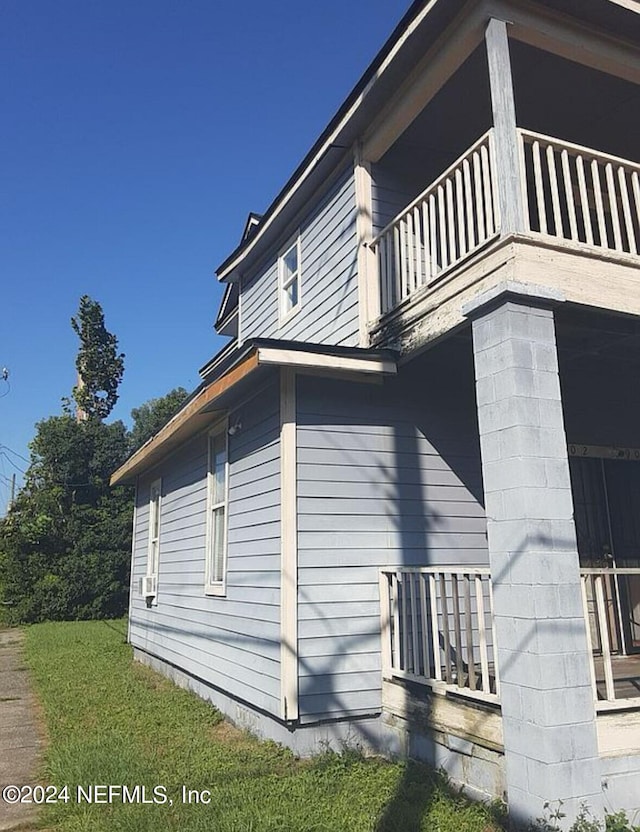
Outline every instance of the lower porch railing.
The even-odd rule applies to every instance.
[[[488,702],[499,703],[500,685],[497,662],[490,569],[481,567],[406,567],[380,570],[382,666],[384,679],[400,679],[428,686],[439,692],[450,692]],[[605,568],[581,568],[582,599],[587,632],[593,692],[599,710],[610,708],[640,707],[640,655],[633,655],[634,651],[640,653],[640,568]]]
[[[587,624],[587,639],[593,659],[591,666],[594,697],[601,707],[606,707],[606,703],[615,703],[619,705],[626,702],[637,705],[640,697],[640,655],[634,655],[640,648],[640,568],[603,567],[581,569],[582,596],[584,613]]]
[[[388,679],[398,678],[429,686],[442,692],[449,690],[468,697],[498,703],[499,681],[495,656],[490,573],[488,568],[454,567],[439,568],[415,567],[380,571],[383,676]]]

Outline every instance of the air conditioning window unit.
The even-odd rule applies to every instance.
[[[140,595],[146,598],[153,597],[157,594],[157,579],[155,575],[147,575],[139,578],[139,589]]]

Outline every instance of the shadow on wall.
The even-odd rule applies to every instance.
[[[380,567],[394,567],[488,563],[482,495],[480,456],[470,338],[457,339],[404,367],[399,377],[379,386],[306,379],[299,380],[299,505],[301,514],[299,531],[300,677],[301,720],[306,722],[353,713],[355,703],[371,702],[370,716],[380,712],[380,619],[378,577]],[[405,811],[408,792],[415,798],[414,809],[402,829],[418,829],[433,790],[424,768],[409,765],[378,825],[379,832],[390,827],[391,819]],[[335,519],[322,552],[312,551],[306,534],[315,528],[304,515],[304,511]],[[332,469],[333,495],[308,502],[312,487],[311,459],[314,471]],[[303,623],[308,620],[325,622],[322,657],[314,655]],[[306,577],[307,568],[318,564],[312,559],[323,557],[327,572],[323,587]],[[435,749],[426,738],[420,744],[423,757],[436,763]],[[376,738],[360,727],[361,739],[376,748]],[[324,711],[312,710],[321,692]],[[334,592],[334,601],[326,603],[327,593],[327,585]],[[339,576],[333,574],[332,565],[340,563]]]
[[[299,696],[301,725],[320,724],[350,717],[354,743],[378,748],[379,736],[365,720],[380,713],[380,643],[379,568],[465,563],[486,564],[479,449],[470,341],[455,338],[403,368],[399,377],[380,386],[308,377],[298,379],[299,629]],[[241,633],[217,616],[184,612],[192,597],[201,596],[202,555],[192,553],[204,545],[204,528],[194,526],[190,532],[181,519],[169,535],[163,525],[160,583],[167,613],[146,618],[148,627],[178,660],[181,650],[194,654],[201,663],[219,653],[245,665],[243,671],[255,667],[255,656],[266,656],[275,678],[262,680],[274,686],[280,655],[279,625],[259,627],[255,617]],[[257,535],[243,537],[242,556],[229,549],[229,586],[238,592],[205,608],[222,610],[230,601],[238,604],[246,587],[278,601],[273,567],[265,562],[262,542]],[[406,808],[407,792],[417,799],[403,829],[418,829],[433,789],[423,768],[409,766],[379,824],[379,832],[388,828],[391,819]],[[162,487],[179,491],[179,504],[189,506],[193,491],[202,485],[207,453],[195,443],[174,464]],[[278,440],[273,428],[249,435],[252,419],[256,424],[272,411],[254,403],[242,409],[243,432],[230,451],[235,464],[257,459]],[[268,507],[263,533],[277,540],[269,560],[279,564],[279,515]],[[246,516],[248,524],[257,524],[266,502],[260,499]],[[263,487],[255,482],[247,493],[255,496]],[[185,566],[185,551],[189,550],[191,565]],[[169,567],[174,585],[166,585]],[[424,791],[414,794],[421,780]]]

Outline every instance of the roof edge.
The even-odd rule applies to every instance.
[[[230,354],[231,361],[216,378],[203,384],[163,428],[136,451],[111,476],[110,485],[129,483],[175,448],[204,428],[212,421],[213,404],[259,367],[272,368],[288,367],[313,374],[377,379],[397,375],[397,356],[392,350],[369,350],[357,347],[326,346],[264,339],[250,342],[240,347],[235,355]]]
[[[356,108],[378,78],[380,70],[393,51],[402,43],[403,35],[410,36],[414,24],[443,0],[414,0],[354,87],[306,155],[261,217],[260,224],[249,239],[244,239],[217,268],[215,272],[219,280],[225,280],[234,267],[235,262],[243,253],[248,252],[270,226],[272,218],[276,214],[297,181],[304,178],[331,146],[332,137],[344,123],[349,121],[352,109]]]

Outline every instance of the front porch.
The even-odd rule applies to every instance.
[[[436,694],[449,695],[496,706],[500,706],[500,669],[498,664],[490,569],[461,566],[443,569],[436,567],[407,567],[381,570],[380,582],[383,679],[399,680],[421,685]],[[640,709],[640,655],[635,639],[630,643],[622,622],[622,597],[635,591],[640,582],[640,568],[581,569],[582,605],[590,649],[592,689],[597,712]]]
[[[472,794],[482,799],[509,799],[508,753],[501,705],[499,668],[496,657],[489,569],[423,567],[380,570],[383,676],[382,698],[383,720],[406,753],[443,768]],[[591,638],[591,672],[596,714],[595,724],[600,777],[609,808],[624,809],[633,817],[640,808],[638,781],[640,774],[640,655],[611,651],[611,645],[620,645],[619,634],[607,600],[615,582],[624,577],[640,581],[640,569],[614,570],[582,570],[583,609]],[[531,748],[534,755],[542,751]]]

